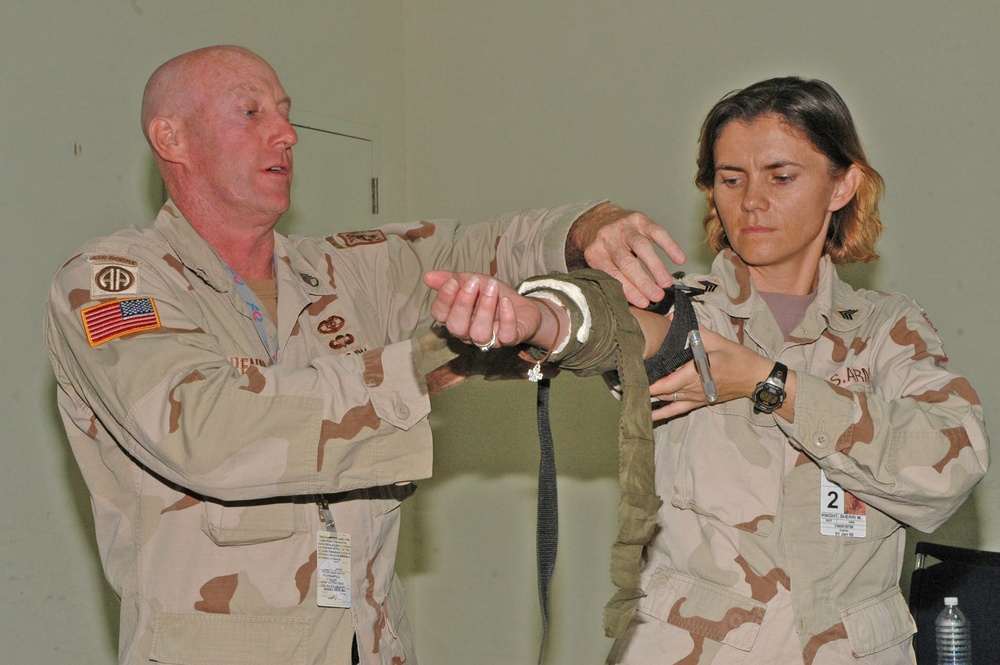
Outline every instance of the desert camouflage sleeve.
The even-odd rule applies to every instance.
[[[453,220],[422,221],[416,224],[398,224],[381,227],[388,237],[387,251],[369,260],[379,262],[375,270],[370,271],[371,279],[358,280],[359,286],[368,290],[368,299],[380,309],[379,318],[386,326],[385,334],[389,339],[407,335],[416,324],[417,317],[426,317],[433,293],[423,285],[421,278],[424,272],[433,268],[486,273],[495,276],[509,284],[516,284],[530,277],[566,268],[564,252],[566,237],[573,222],[600,202],[595,201],[546,209],[527,209],[498,216],[480,224],[460,225]],[[422,303],[418,311],[410,307],[413,302]]]
[[[366,283],[381,331],[368,331],[365,353],[315,357],[303,366],[251,366],[242,374],[228,360],[248,338],[245,333],[224,341],[228,329],[246,324],[231,306],[212,306],[194,296],[189,278],[148,247],[123,242],[100,250],[133,256],[144,268],[140,297],[153,300],[160,325],[92,346],[81,323],[81,311],[95,305],[88,290],[92,274],[84,253],[72,259],[58,273],[52,285],[45,333],[61,387],[61,404],[71,412],[76,427],[94,438],[105,429],[124,451],[154,473],[193,492],[224,501],[339,492],[418,479],[430,475],[429,398],[410,335],[425,316],[430,298],[419,274],[432,267],[491,272],[497,266],[510,277],[563,267],[562,242],[576,215],[589,208],[590,204],[556,211],[519,213],[432,243],[406,242],[383,246],[380,260],[372,262],[358,283]],[[245,347],[239,355],[256,356],[255,349]]]
[[[935,330],[918,305],[901,296],[892,296],[879,333],[873,340],[870,390],[853,391],[821,377],[798,373],[794,424],[778,422],[798,447],[821,465],[829,479],[900,522],[930,532],[952,515],[986,472],[990,457],[982,403],[967,379],[947,370],[945,350]],[[863,349],[839,349],[840,354],[856,353]]]

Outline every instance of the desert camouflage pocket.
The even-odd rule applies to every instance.
[[[699,635],[742,651],[751,651],[766,613],[766,605],[750,597],[739,594],[730,589],[671,570],[660,568],[647,581],[646,597],[639,601],[639,611],[695,635]]]
[[[221,504],[207,501],[203,503],[204,518],[202,529],[218,546],[230,546],[256,544],[284,539],[307,530],[308,526],[303,512],[306,508],[300,504],[289,502],[278,502],[249,504]]]

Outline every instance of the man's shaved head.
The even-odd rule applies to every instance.
[[[203,48],[176,56],[159,67],[150,77],[144,92],[141,114],[144,135],[151,146],[170,198],[196,229],[203,234],[227,224],[243,228],[252,227],[269,230],[289,206],[292,171],[292,149],[298,137],[289,120],[291,102],[272,67],[265,60],[243,47],[225,45]]]
[[[254,60],[271,69],[264,60],[249,50],[242,47],[229,45],[217,45],[194,50],[175,57],[158,67],[150,77],[144,91],[141,110],[141,120],[143,133],[149,141],[149,125],[154,118],[172,116],[186,119],[202,100],[208,72],[238,60]]]

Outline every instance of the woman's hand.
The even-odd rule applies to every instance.
[[[705,328],[700,328],[717,392],[717,398],[714,403],[720,403],[744,397],[751,397],[757,383],[767,376],[774,362],[741,345]],[[650,395],[664,404],[652,412],[655,421],[680,415],[709,404],[704,391],[699,373],[692,360],[650,386]]]
[[[426,272],[422,280],[437,293],[429,309],[433,318],[444,325],[452,335],[467,343],[476,345],[485,350],[499,345],[508,346],[525,343],[547,349],[558,343],[557,336],[568,334],[569,316],[565,309],[554,304],[550,308],[537,299],[523,296],[510,286],[490,276],[474,273],[458,273],[438,270]]]

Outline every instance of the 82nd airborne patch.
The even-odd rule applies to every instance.
[[[139,265],[138,261],[115,255],[95,255],[88,258],[88,262],[91,266],[92,277],[90,291],[91,299],[101,299],[111,297],[120,297],[124,295],[134,295],[138,293],[138,273]]]

